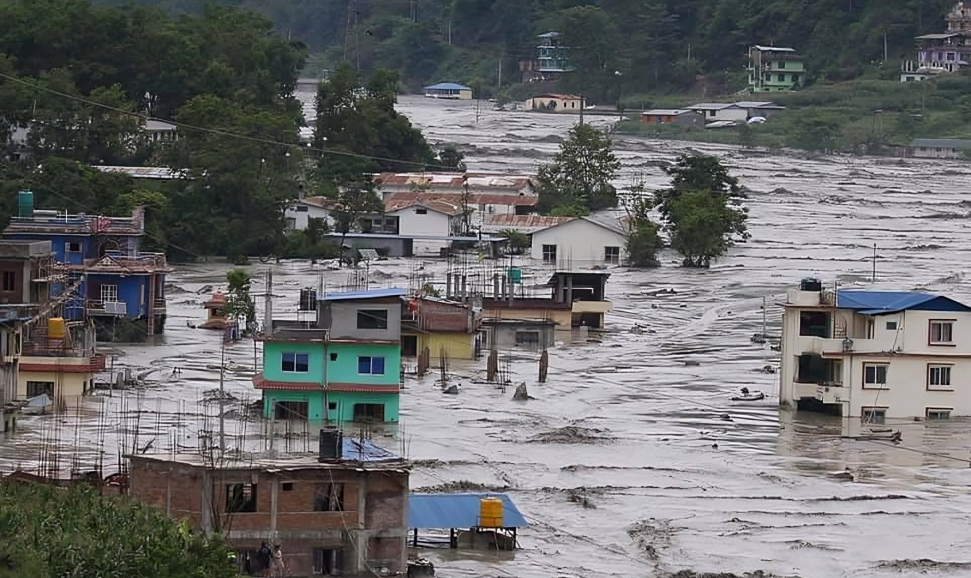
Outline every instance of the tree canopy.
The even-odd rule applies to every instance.
[[[102,497],[94,488],[81,485],[67,489],[41,484],[30,484],[7,480],[0,484],[0,578],[43,578],[59,576],[95,577],[100,576],[150,576],[160,578],[234,578],[238,572],[228,559],[229,550],[216,538],[210,539],[189,532],[185,526],[156,510],[121,497]]]
[[[560,148],[551,161],[541,166],[537,176],[537,190],[539,194],[539,208],[545,212],[562,216],[576,216],[618,205],[615,187],[611,183],[621,165],[613,153],[611,140],[604,132],[587,124],[577,124],[569,130],[567,139],[561,143]]]

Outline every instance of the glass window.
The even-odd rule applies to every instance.
[[[928,365],[928,390],[952,390],[952,385],[951,376],[952,370],[952,366],[948,365]]]
[[[305,373],[309,371],[309,354],[305,353],[291,353],[287,352],[282,354],[281,370],[285,372],[292,372]]]
[[[953,321],[930,321],[929,338],[929,344],[949,344],[953,343]]]
[[[357,329],[388,329],[388,311],[385,309],[362,309],[357,311]]]
[[[385,358],[381,357],[361,356],[358,359],[358,373],[365,375],[383,375],[385,372]]]
[[[882,388],[887,386],[888,364],[864,364],[864,388]]]

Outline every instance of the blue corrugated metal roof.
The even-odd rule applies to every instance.
[[[884,291],[865,291],[848,290],[837,292],[837,308],[852,309],[864,315],[875,315],[893,313],[909,310],[940,311],[954,312],[971,311],[970,307],[947,297],[933,294],[918,292]]]
[[[503,528],[524,528],[529,524],[506,494],[413,494],[409,495],[408,514],[408,527],[414,529],[463,529],[477,527],[479,523],[480,501],[482,497],[494,497],[503,500]]]
[[[405,289],[397,288],[390,288],[386,289],[380,289],[361,291],[334,293],[330,293],[323,296],[317,300],[321,301],[356,300],[375,299],[379,298],[398,297],[405,296],[407,293]]]
[[[363,440],[346,437],[342,438],[342,459],[347,461],[368,462],[379,462],[396,460],[400,459],[397,455],[387,450],[376,445],[368,439]]]
[[[437,84],[424,87],[427,90],[471,90],[470,87],[455,83],[449,82],[443,82]]]

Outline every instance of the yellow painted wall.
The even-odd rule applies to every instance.
[[[430,358],[437,359],[440,357],[442,347],[445,347],[447,356],[451,359],[474,359],[474,335],[466,333],[452,333],[436,332],[434,333],[425,333],[419,334],[419,351],[428,346]]]
[[[88,390],[93,389],[94,374],[82,373],[59,373],[48,371],[39,372],[33,371],[25,371],[21,369],[18,376],[17,398],[22,399],[27,399],[27,381],[54,382],[54,399],[83,396],[85,392],[84,382],[88,382]],[[61,376],[59,380],[57,375]]]
[[[569,328],[572,326],[572,310],[536,309],[483,309],[483,318],[518,319],[550,319],[556,323],[558,329]]]

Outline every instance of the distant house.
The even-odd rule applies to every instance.
[[[619,264],[626,260],[626,233],[620,219],[604,214],[596,214],[573,219],[533,233],[531,245],[531,257],[536,260],[553,264],[560,268],[587,267],[608,264]]]
[[[641,113],[641,123],[647,125],[675,124],[687,126],[699,126],[705,124],[705,117],[701,112],[687,109],[653,109]]]
[[[427,200],[419,197],[405,201],[392,201],[386,205],[384,219],[397,219],[398,234],[405,236],[427,236],[442,237],[442,240],[424,240],[416,239],[413,244],[414,255],[425,253],[437,253],[448,245],[447,237],[463,233],[462,206],[434,199]]]
[[[955,72],[966,69],[971,56],[971,2],[957,2],[945,18],[946,22],[946,32],[929,34],[916,37],[917,45],[917,60],[908,60],[901,62],[900,82],[922,81],[927,78],[938,74]]]
[[[526,109],[531,110],[556,113],[579,113],[583,105],[583,97],[577,95],[561,94],[546,94],[536,96],[527,100]]]
[[[933,158],[944,159],[967,158],[966,151],[971,151],[971,140],[953,139],[934,139],[920,138],[912,141],[908,146],[906,150],[906,156],[918,158]]]
[[[472,194],[535,196],[533,181],[534,175],[478,172],[454,173],[423,173],[381,173],[373,177],[375,183],[386,200],[389,195],[397,193],[439,193],[460,194],[467,191]]]
[[[293,204],[286,208],[284,213],[287,230],[303,230],[307,229],[310,219],[314,218],[319,219],[323,219],[328,225],[332,227],[334,223],[331,214],[334,204],[334,200],[330,198],[322,196],[313,196],[296,200]]]
[[[561,34],[555,31],[551,31],[538,35],[539,43],[536,49],[535,58],[519,61],[519,71],[521,75],[521,81],[525,83],[554,80],[562,73],[575,70],[567,58],[568,48],[561,45],[560,40]]]
[[[154,119],[147,119],[142,126],[142,133],[148,141],[153,143],[162,142],[173,142],[178,140],[177,126],[171,123]]]
[[[768,118],[777,112],[785,109],[785,107],[771,102],[763,101],[741,101],[733,103],[735,106],[745,110],[747,114],[747,118],[759,117]]]
[[[574,217],[561,217],[532,214],[528,215],[508,214],[489,214],[484,216],[481,231],[494,234],[506,230],[514,230],[528,235],[572,220]]]
[[[472,89],[470,87],[455,83],[448,82],[444,82],[433,85],[427,86],[424,89],[426,97],[439,99],[462,100],[471,100],[473,97]]]
[[[746,110],[737,106],[736,104],[724,103],[699,103],[685,108],[702,115],[707,123],[723,121],[744,121],[748,119],[748,114]]]
[[[787,92],[804,85],[806,71],[803,57],[799,56],[793,48],[755,45],[750,48],[748,56],[749,91],[753,93],[768,92]]]
[[[480,223],[482,219],[481,215],[502,214],[524,215],[535,212],[538,201],[538,195],[522,195],[475,193],[470,193],[467,200],[469,208],[473,214],[473,223]],[[386,211],[390,207],[399,208],[408,204],[419,198],[426,202],[439,201],[458,207],[462,207],[464,195],[459,193],[402,192],[385,195],[385,201]]]

